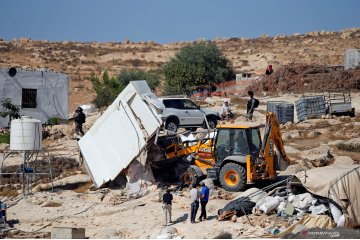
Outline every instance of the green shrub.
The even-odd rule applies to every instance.
[[[58,124],[58,118],[57,117],[53,117],[49,119],[48,122],[50,124],[53,126]]]
[[[12,103],[10,98],[7,98],[1,101],[0,100],[0,105],[6,110],[2,112],[0,112],[0,117],[4,118],[9,117],[9,120],[8,125],[9,127],[12,119],[17,119],[21,117],[20,113],[20,109],[21,109],[19,105],[16,105]]]
[[[9,144],[10,142],[10,134],[8,133],[4,133],[6,134],[0,134],[0,143],[5,143]]]
[[[188,89],[192,87],[206,84],[219,83],[228,80],[235,80],[235,74],[229,62],[217,46],[216,44],[210,43],[196,43],[190,46],[183,47],[168,63],[164,65],[165,87],[165,92],[170,92],[173,94],[185,94]]]
[[[100,79],[93,74],[91,75],[90,80],[97,95],[93,102],[97,108],[100,108],[109,106],[129,83],[130,81],[141,80],[146,80],[150,88],[150,89],[154,90],[159,84],[160,74],[156,72],[145,71],[138,69],[132,69],[126,70],[121,72],[117,77],[110,77],[107,71],[103,72],[102,79]]]

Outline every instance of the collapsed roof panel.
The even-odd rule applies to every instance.
[[[360,192],[359,188],[360,178],[360,165],[339,165],[335,166],[329,166],[312,169],[296,173],[296,177],[300,180],[305,188],[310,192],[316,195],[329,198],[341,207],[345,218],[345,223],[347,227],[355,227],[360,226]]]
[[[79,147],[84,158],[86,167],[93,180],[94,184],[98,187],[113,179],[137,157],[145,148],[150,138],[154,136],[162,124],[162,121],[158,114],[164,106],[162,104],[152,92],[145,81],[132,81],[120,94],[84,136],[79,140]]]

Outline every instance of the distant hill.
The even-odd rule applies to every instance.
[[[146,42],[132,42],[128,40],[124,42],[101,43],[95,42],[71,42],[67,41],[57,42],[41,41],[24,38],[8,41],[0,40],[0,66],[6,67],[10,66],[35,69],[46,68],[67,73],[70,77],[70,96],[71,110],[79,104],[89,102],[93,99],[94,95],[90,82],[85,80],[91,72],[100,75],[103,70],[107,69],[111,75],[116,75],[123,69],[135,67],[145,69],[155,69],[160,68],[182,47],[192,43],[190,42],[177,42],[169,44],[159,44],[152,41]],[[343,65],[344,51],[348,48],[360,48],[360,28],[353,28],[337,32],[312,32],[304,34],[295,34],[290,36],[280,35],[271,38],[266,35],[254,39],[236,38],[219,38],[212,41],[216,43],[232,63],[233,67],[237,73],[248,72],[258,74],[263,74],[268,63],[272,64],[276,72],[280,66],[293,62],[321,65]],[[206,40],[200,39],[195,42],[201,42]]]

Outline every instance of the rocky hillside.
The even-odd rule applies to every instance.
[[[130,42],[132,41],[103,43],[93,42],[50,42],[46,40],[39,41],[23,38],[10,41],[0,40],[0,66],[6,67],[10,66],[35,69],[46,68],[67,73],[70,77],[70,101],[72,110],[79,104],[89,102],[93,99],[94,95],[90,82],[85,80],[92,72],[99,74],[106,69],[112,74],[117,74],[123,69],[135,67],[145,69],[158,69],[171,58],[180,48],[192,42],[177,42],[169,44],[159,44],[152,41],[146,42]],[[280,66],[294,61],[309,64],[332,65],[339,65],[343,64],[345,48],[360,48],[360,28],[353,28],[337,32],[312,32],[304,34],[295,34],[290,36],[280,35],[273,37],[269,37],[265,35],[255,39],[235,38],[221,38],[213,40],[230,60],[237,73],[246,72],[262,74],[268,63],[272,64],[276,71]],[[206,41],[200,38],[197,42]]]

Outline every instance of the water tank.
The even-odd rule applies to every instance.
[[[288,122],[294,122],[294,104],[288,102],[282,101],[268,101],[267,104],[267,112],[274,112],[276,115],[280,124],[284,124]]]
[[[326,104],[325,100],[323,96],[304,96],[295,102],[298,120],[301,121],[313,118],[318,118],[326,114]]]
[[[10,150],[27,151],[37,150],[41,150],[42,134],[42,128],[41,121],[24,116],[20,119],[16,119],[11,121],[10,136]]]

